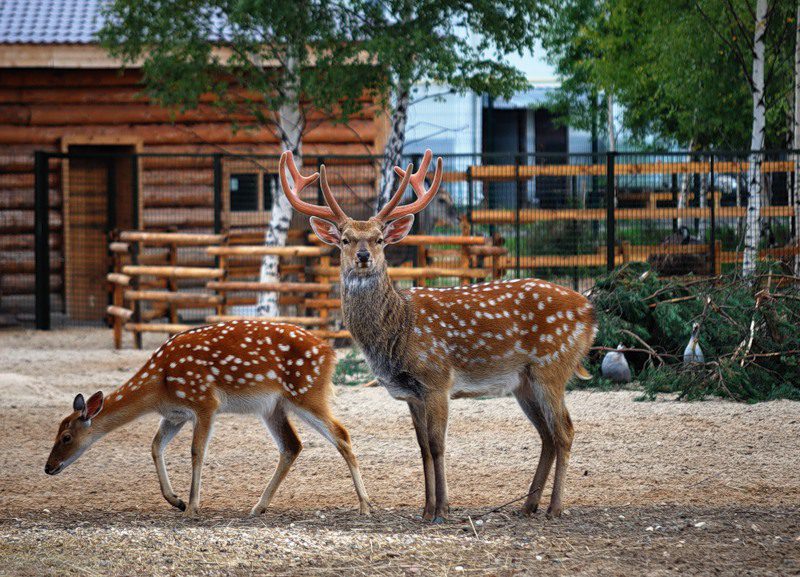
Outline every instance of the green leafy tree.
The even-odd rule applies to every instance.
[[[663,143],[689,148],[748,149],[752,133],[752,55],[755,0],[677,0],[669,2],[653,2],[646,0],[544,0],[540,32],[543,46],[563,81],[553,101],[566,122],[589,129],[594,113],[592,94],[612,94],[623,112],[625,129],[635,144],[654,138]],[[774,1],[770,8],[764,40],[766,57],[765,94],[766,122],[765,147],[783,147],[787,142],[791,101],[794,20],[790,4]]]
[[[591,113],[586,95],[603,92],[607,99],[614,96],[624,112],[624,125],[636,143],[655,136],[663,143],[695,150],[713,148],[751,150],[785,147],[790,140],[796,5],[775,0],[679,0],[663,3],[644,0],[568,0],[564,3],[552,1],[542,27],[543,44],[565,81],[555,100],[573,123],[586,125]],[[747,216],[744,220],[744,248],[743,273],[750,276],[755,270],[761,227],[760,209],[763,195],[760,154],[750,155]]]
[[[111,54],[129,65],[140,61],[147,91],[160,104],[180,110],[195,108],[208,93],[214,96],[213,104],[230,113],[240,113],[253,119],[250,123],[273,130],[283,149],[294,151],[299,163],[302,159],[301,141],[303,133],[314,126],[307,119],[307,112],[313,108],[322,118],[343,121],[360,108],[362,95],[383,90],[384,73],[348,48],[344,50],[342,28],[338,25],[336,4],[325,0],[284,1],[234,0],[115,0],[106,7],[106,24],[100,33],[100,42]],[[284,195],[276,195],[265,237],[266,245],[284,245],[291,217],[291,207]],[[260,315],[272,316],[278,315],[277,293],[261,294],[258,307]],[[277,257],[264,257],[260,277],[263,282],[277,281]]]
[[[457,93],[473,92],[509,97],[516,91],[527,88],[528,83],[523,73],[509,63],[506,57],[512,53],[524,53],[534,50],[538,0],[474,0],[467,2],[459,0],[352,0],[341,5],[341,23],[352,39],[351,50],[364,50],[386,74],[387,85],[385,106],[390,118],[391,129],[385,148],[382,169],[382,184],[378,205],[382,204],[390,198],[395,182],[394,166],[400,164],[405,137],[408,108],[413,101],[415,90],[426,89],[433,85],[442,85]]]

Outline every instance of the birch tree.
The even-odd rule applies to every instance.
[[[529,86],[526,77],[507,61],[510,53],[530,53],[534,48],[537,26],[538,0],[475,0],[466,3],[459,0],[353,0],[340,6],[340,23],[353,40],[352,46],[369,54],[382,70],[387,70],[384,107],[389,118],[390,128],[384,151],[381,171],[382,179],[377,206],[382,206],[389,198],[395,186],[394,166],[401,163],[409,110],[416,96],[427,97],[426,91],[434,85],[456,93],[472,92],[507,97]]]
[[[758,258],[758,251],[761,233],[762,177],[761,169],[763,157],[760,151],[764,151],[766,122],[766,109],[764,97],[765,67],[765,38],[767,26],[768,0],[757,0],[756,4],[752,59],[752,133],[750,146],[749,169],[748,202],[746,213],[742,272],[743,276],[751,276],[755,271]]]
[[[341,48],[345,38],[336,18],[335,4],[322,0],[285,1],[233,0],[114,0],[105,9],[106,24],[99,34],[101,43],[111,55],[128,65],[140,62],[147,93],[155,101],[166,107],[182,111],[198,107],[203,96],[214,95],[213,105],[237,118],[246,115],[252,119],[244,123],[231,123],[235,130],[265,127],[271,130],[280,144],[280,150],[293,150],[298,166],[302,164],[302,136],[317,124],[307,122],[307,112],[313,109],[319,118],[335,122],[344,121],[360,108],[365,93],[375,97],[384,86],[384,74],[373,64],[367,64],[355,54]],[[265,245],[285,245],[293,210],[283,194],[274,195],[270,221],[265,232]],[[275,316],[278,312],[278,293],[261,293],[257,307],[258,315]],[[265,255],[260,270],[260,281],[267,282],[278,281],[278,258]]]

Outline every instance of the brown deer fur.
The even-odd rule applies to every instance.
[[[347,463],[358,495],[361,513],[369,513],[369,504],[347,431],[331,414],[329,400],[332,393],[331,377],[335,364],[335,353],[327,344],[307,331],[293,325],[254,320],[221,323],[195,328],[175,335],[159,348],[131,379],[104,398],[102,392],[95,393],[87,402],[78,394],[73,405],[74,411],[62,421],[44,471],[52,476],[61,472],[95,442],[111,431],[149,412],[161,413],[162,422],[152,444],[152,452],[163,496],[171,505],[196,515],[199,505],[201,469],[216,415],[221,412],[252,413],[261,417],[281,452],[277,469],[251,514],[262,514],[303,447],[287,415],[292,413],[318,431],[336,447]],[[188,507],[174,492],[168,478],[163,455],[165,447],[188,421],[195,423],[192,444],[192,482]]]
[[[322,240],[341,248],[342,307],[346,324],[379,381],[394,398],[408,402],[422,455],[425,484],[424,518],[440,520],[449,512],[444,459],[449,399],[468,396],[513,394],[543,439],[540,459],[524,507],[527,514],[536,511],[554,459],[557,464],[548,516],[558,516],[562,510],[563,483],[574,433],[564,399],[565,385],[573,373],[586,378],[581,362],[590,348],[597,330],[593,307],[585,297],[573,291],[538,279],[518,279],[447,288],[415,288],[398,292],[387,275],[384,245],[398,242],[409,232],[414,218],[412,210],[422,210],[436,192],[438,177],[427,192],[421,183],[431,159],[429,150],[419,171],[409,178],[409,171],[397,170],[404,177],[395,199],[409,181],[419,197],[413,209],[407,205],[389,209],[366,221],[355,221],[343,215],[329,191],[322,172],[322,188],[329,206],[318,211],[296,202],[297,191],[290,188],[282,171],[284,190],[297,209],[312,215],[311,226]],[[299,181],[300,188],[316,180],[314,176]],[[282,167],[291,159],[291,155],[282,157]]]

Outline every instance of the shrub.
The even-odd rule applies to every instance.
[[[638,351],[625,354],[644,391],[644,398],[652,398],[659,392],[679,392],[681,398],[693,399],[713,395],[750,402],[782,398],[800,399],[800,291],[797,279],[782,273],[778,263],[763,264],[752,282],[731,273],[709,279],[683,278],[679,280],[660,279],[647,265],[627,265],[598,280],[590,295],[598,311],[599,330],[595,346],[614,348],[620,343]],[[695,321],[701,325],[699,339],[706,363],[685,365],[681,358]],[[598,374],[602,351],[595,351],[593,371]]]

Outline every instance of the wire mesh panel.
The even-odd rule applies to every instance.
[[[717,195],[713,190],[711,158],[707,155],[620,153],[615,158],[616,205],[615,210],[617,249],[617,263],[646,262],[662,276],[703,275],[714,274],[714,240],[712,236]]]
[[[448,267],[481,266],[477,256],[459,245],[435,239],[468,235],[486,238],[496,251],[491,273],[508,277],[541,277],[584,291],[611,266],[644,262],[664,276],[710,275],[741,268],[747,259],[777,261],[788,275],[798,268],[798,155],[790,153],[618,153],[606,154],[465,154],[444,156],[443,181],[437,198],[417,216],[413,233],[433,237],[428,247],[394,246],[386,251],[391,266]],[[104,323],[109,297],[105,276],[121,257],[108,246],[123,230],[227,236],[232,244],[261,244],[271,219],[274,200],[281,198],[277,157],[217,154],[137,154],[115,147],[71,146],[69,153],[46,153],[39,169],[28,154],[0,157],[0,319],[32,320],[37,286],[44,286],[55,322]],[[351,217],[364,220],[375,213],[383,158],[373,156],[306,156],[301,172],[311,174],[324,162],[334,194]],[[201,243],[140,242],[124,257],[126,265],[213,268],[218,262]],[[214,311],[207,302],[175,308],[156,301],[139,304],[138,317],[179,323],[199,321]],[[206,279],[141,275],[128,290],[202,292]],[[292,215],[289,244],[307,244],[309,228],[306,216]],[[250,257],[232,267],[243,280],[259,280],[261,259]],[[303,280],[303,264],[284,260],[280,278]],[[38,235],[33,232],[46,230],[47,266],[35,258]],[[456,276],[412,281],[420,283],[453,284],[480,277]],[[318,184],[302,192],[306,202],[323,203]],[[256,295],[240,295],[243,306],[254,306]],[[420,155],[403,158],[419,167]],[[409,187],[403,203],[415,198]]]
[[[786,152],[764,153],[733,153],[716,155],[716,177],[721,194],[721,206],[718,222],[718,234],[722,248],[721,259],[725,270],[745,267],[745,260],[768,261],[778,262],[788,274],[797,269],[795,263],[797,252],[797,221],[800,216],[797,212],[796,154]]]

